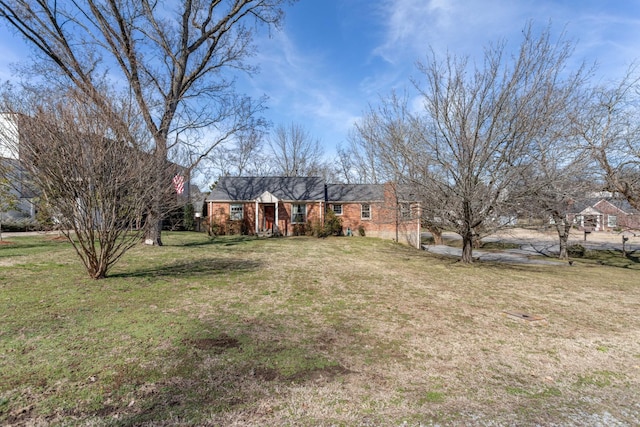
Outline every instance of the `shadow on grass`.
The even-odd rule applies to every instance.
[[[8,257],[17,256],[47,252],[52,248],[63,248],[70,246],[68,240],[53,240],[48,238],[38,239],[29,238],[29,240],[25,240],[25,238],[21,237],[16,239],[5,239],[3,244],[0,244],[0,257]]]
[[[258,239],[257,237],[240,235],[241,236],[228,236],[216,237],[210,238],[206,240],[197,242],[190,242],[179,245],[180,246],[188,247],[209,246],[234,246],[248,243],[254,241]]]
[[[191,261],[179,261],[152,267],[138,269],[133,271],[115,272],[108,277],[117,278],[163,277],[181,276],[183,275],[190,276],[208,276],[234,272],[250,272],[260,268],[263,264],[259,261],[249,260],[242,258],[220,258],[216,259],[199,259]]]
[[[153,382],[123,384],[124,388],[136,390],[131,398],[135,404],[118,406],[105,406],[92,414],[114,425],[123,426],[151,425],[162,424],[170,419],[172,424],[199,425],[223,425],[230,421],[235,411],[250,413],[263,410],[267,416],[270,410],[261,406],[261,401],[268,401],[275,389],[280,397],[289,393],[289,388],[311,383],[315,387],[337,381],[353,372],[323,354],[323,343],[327,340],[325,331],[315,331],[304,337],[309,344],[304,346],[297,340],[287,338],[287,326],[274,318],[268,319],[245,319],[224,326],[217,323],[197,323],[194,329],[176,338],[174,347],[166,356],[174,367]],[[153,372],[149,372],[141,378],[154,378]]]
[[[588,250],[582,258],[577,258],[582,261],[595,263],[601,265],[620,268],[636,269],[640,269],[640,251],[628,251],[624,256],[621,250]]]

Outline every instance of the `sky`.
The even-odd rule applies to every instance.
[[[442,59],[447,53],[478,58],[489,43],[503,40],[515,48],[522,42],[522,29],[530,22],[536,29],[550,26],[552,35],[557,38],[564,32],[566,37],[576,44],[571,66],[578,67],[582,62],[598,64],[594,78],[604,80],[619,79],[633,61],[640,58],[640,1],[636,0],[302,0],[286,9],[286,20],[282,30],[258,41],[259,54],[254,58],[261,68],[260,74],[251,78],[250,89],[254,94],[265,93],[269,98],[267,117],[274,124],[301,124],[324,145],[327,155],[333,155],[337,145],[345,145],[354,123],[370,105],[395,90],[401,92],[412,88],[411,79],[420,79],[415,63],[426,60],[430,48]]]
[[[371,104],[392,91],[412,91],[411,79],[420,79],[415,63],[424,59],[431,48],[441,58],[447,53],[478,58],[489,43],[504,40],[514,48],[522,41],[522,30],[529,21],[538,29],[550,25],[554,37],[563,33],[575,43],[574,64],[598,62],[596,76],[600,79],[613,79],[621,76],[633,60],[640,59],[640,0],[301,0],[285,8],[286,18],[281,30],[262,34],[256,39],[257,53],[251,60],[261,68],[257,75],[239,77],[239,90],[253,96],[268,96],[268,108],[264,115],[274,125],[299,124],[323,145],[327,159],[333,156],[338,145],[345,146],[355,122]],[[23,59],[26,51],[23,44],[6,30],[0,30],[0,80],[11,79],[9,64]]]

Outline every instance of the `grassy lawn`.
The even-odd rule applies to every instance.
[[[11,238],[13,243],[0,245],[0,424],[24,425],[403,425],[639,425],[640,419],[640,273],[634,269],[579,262],[571,266],[515,266],[491,264],[464,265],[386,241],[366,238],[311,238],[255,239],[243,237],[208,239],[204,234],[169,234],[163,237],[166,247],[136,247],[117,265],[107,280],[88,280],[69,244],[45,237]],[[504,313],[527,313],[544,318],[533,323]]]

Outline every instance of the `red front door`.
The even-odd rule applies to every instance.
[[[264,207],[264,214],[265,230],[273,230],[275,218],[275,206],[271,205],[272,206],[266,205]]]

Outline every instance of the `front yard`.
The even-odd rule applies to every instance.
[[[15,238],[0,247],[0,424],[29,425],[404,425],[640,425],[640,279],[636,270],[585,263],[558,266],[466,265],[382,240],[365,238],[308,238],[258,239],[239,237],[209,239],[202,234],[166,234],[164,247],[138,247],[127,255],[107,280],[89,281],[68,244],[45,237]]]

